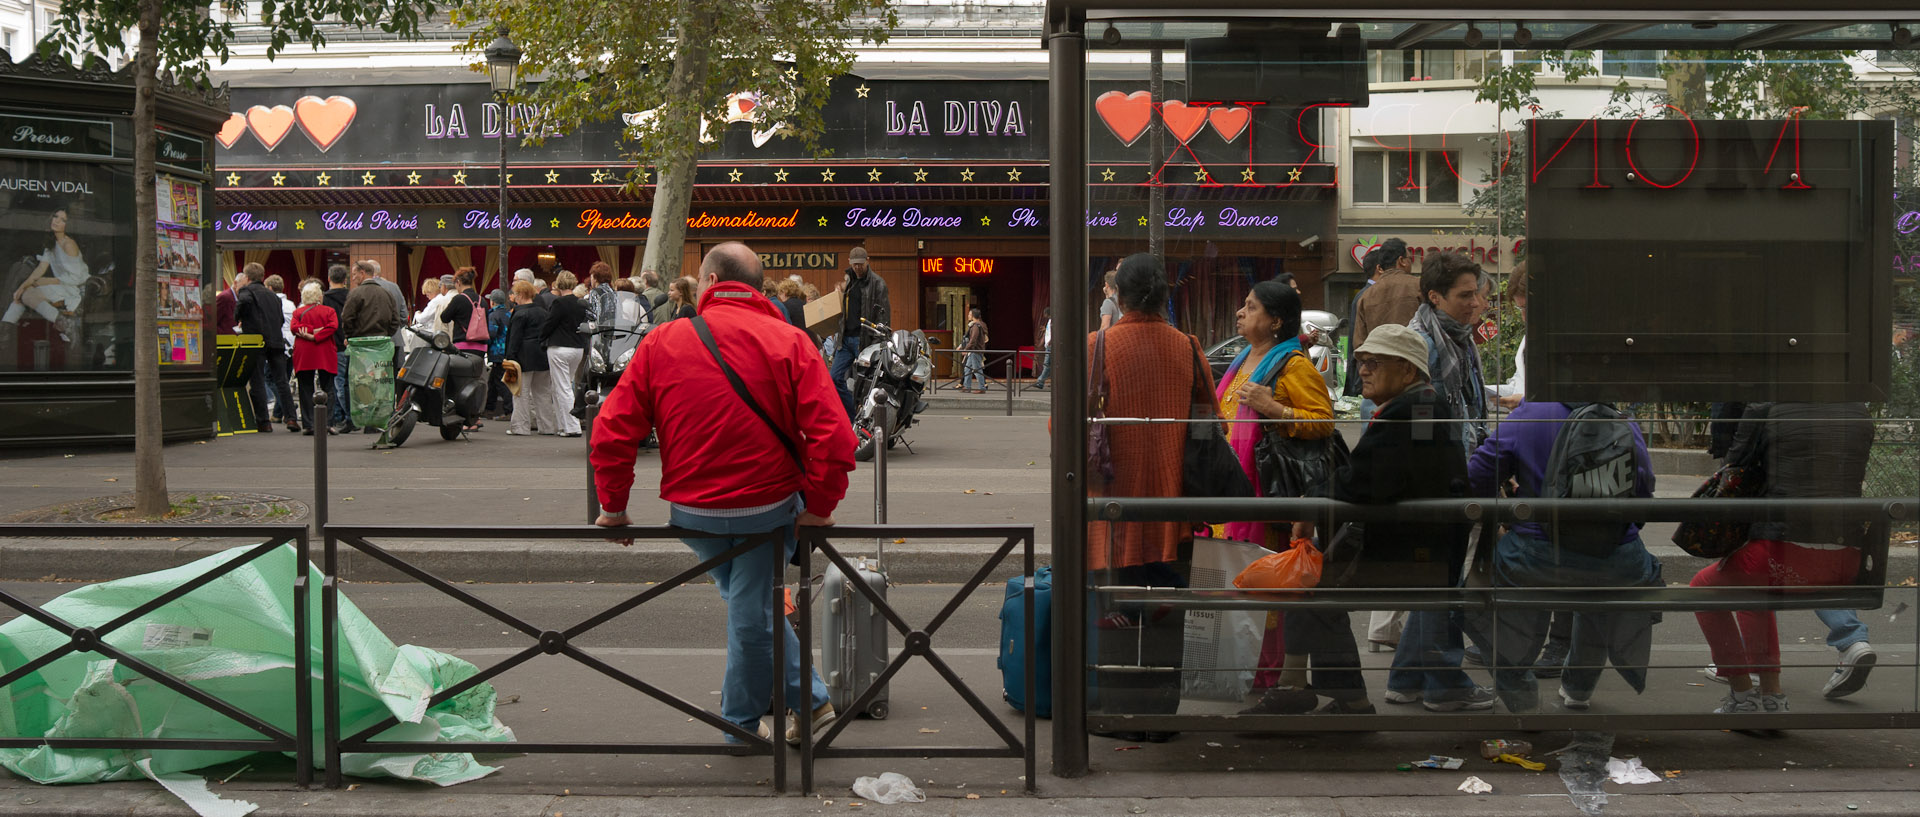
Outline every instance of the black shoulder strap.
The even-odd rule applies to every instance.
[[[790,436],[773,421],[752,396],[736,373],[725,361],[703,316],[696,315],[691,320],[697,333],[735,392],[745,404],[777,437],[800,469],[805,470],[804,462],[797,446]]]

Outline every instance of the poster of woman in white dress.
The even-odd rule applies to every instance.
[[[131,295],[126,278],[131,266],[131,213],[115,212],[132,209],[113,195],[120,177],[113,169],[77,163],[0,159],[0,300],[0,370],[79,370],[123,368],[129,364]]]

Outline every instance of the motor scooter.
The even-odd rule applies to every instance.
[[[875,324],[862,320],[863,333],[876,339],[862,347],[854,362],[855,394],[859,403],[853,420],[857,444],[855,459],[869,462],[882,441],[890,449],[905,442],[905,432],[927,408],[922,396],[931,374],[927,339],[921,331],[895,330],[883,324]],[[892,420],[882,429],[883,417]]]
[[[1309,337],[1308,348],[1309,359],[1320,373],[1328,388],[1330,396],[1337,401],[1339,397],[1344,379],[1344,371],[1336,363],[1340,359],[1334,352],[1339,334],[1347,329],[1350,324],[1348,320],[1339,318],[1332,313],[1320,310],[1302,310],[1302,334]]]
[[[438,426],[442,440],[451,441],[461,436],[466,426],[478,418],[484,409],[488,383],[485,353],[455,348],[447,332],[428,333],[411,325],[406,330],[429,342],[411,352],[396,376],[400,389],[393,412],[381,441],[396,448],[407,440],[418,423]]]

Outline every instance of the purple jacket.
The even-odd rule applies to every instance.
[[[1473,496],[1496,497],[1499,489],[1510,478],[1518,482],[1520,497],[1539,497],[1555,440],[1563,424],[1544,420],[1565,420],[1572,411],[1560,402],[1524,402],[1505,419],[1531,422],[1489,422],[1490,435],[1470,456],[1468,466],[1469,487]],[[1655,481],[1643,436],[1637,424],[1632,424],[1635,446],[1641,453],[1636,466],[1635,497],[1652,497]],[[1517,533],[1543,540],[1551,539],[1539,524],[1521,523],[1514,528]],[[1633,525],[1623,543],[1638,536],[1639,526]]]

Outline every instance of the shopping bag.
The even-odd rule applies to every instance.
[[[1246,589],[1296,589],[1317,587],[1321,578],[1322,555],[1309,539],[1294,539],[1288,550],[1263,556],[1249,565],[1234,578],[1234,586]]]
[[[1267,619],[1265,610],[1188,610],[1184,622],[1182,693],[1183,698],[1241,702],[1250,691]],[[1257,545],[1231,540],[1195,537],[1189,587],[1203,589],[1225,589],[1231,587],[1231,579],[1251,563],[1273,552]]]

